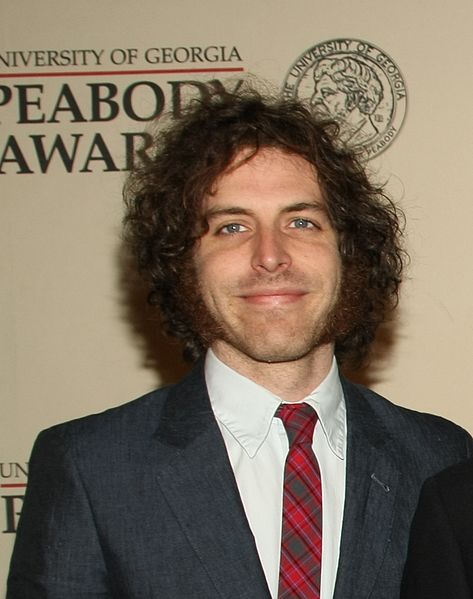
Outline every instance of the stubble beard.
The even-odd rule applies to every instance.
[[[344,268],[337,294],[330,309],[308,330],[293,329],[292,335],[281,335],[282,342],[271,347],[265,341],[265,332],[270,326],[277,327],[277,320],[273,319],[269,322],[263,322],[259,328],[255,327],[246,335],[234,334],[219,316],[211,312],[204,299],[204,294],[194,264],[190,263],[186,268],[181,281],[180,304],[188,322],[198,341],[198,345],[206,349],[221,342],[231,347],[245,357],[258,362],[275,363],[299,360],[322,345],[335,344],[338,338],[347,337],[362,317],[360,310],[361,280],[356,268]],[[249,330],[242,326],[242,331]]]

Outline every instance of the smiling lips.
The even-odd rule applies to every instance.
[[[247,294],[240,295],[241,298],[250,304],[268,306],[280,306],[294,303],[298,301],[307,294],[307,291],[299,289],[270,289],[266,290],[261,290],[253,291]]]

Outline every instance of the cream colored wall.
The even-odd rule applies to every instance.
[[[473,8],[470,0],[446,4],[440,0],[384,2],[369,0],[330,2],[269,0],[230,2],[225,0],[140,2],[84,0],[67,6],[57,0],[39,3],[20,1],[3,5],[0,23],[0,52],[40,49],[103,49],[109,57],[111,49],[190,46],[235,46],[243,60],[235,65],[280,85],[296,57],[317,43],[337,38],[358,38],[382,48],[400,67],[408,88],[408,111],[401,133],[388,149],[369,164],[381,179],[389,179],[390,189],[407,214],[408,245],[412,259],[404,289],[392,351],[369,373],[375,389],[399,404],[449,417],[473,432],[473,402],[469,397],[473,375],[469,364],[473,353],[472,316],[473,276],[469,261],[473,253],[472,113],[473,61],[470,45]],[[64,173],[64,169],[53,166],[47,174],[14,174],[11,164],[1,176],[0,260],[2,275],[0,302],[0,355],[1,411],[0,462],[26,463],[35,434],[48,425],[125,402],[159,384],[159,374],[147,363],[140,338],[131,328],[126,317],[119,264],[122,172]],[[141,130],[144,126],[121,115],[111,123],[19,124],[15,100],[0,108],[0,154],[8,136],[14,134],[26,149],[30,135],[82,134],[89,144],[93,134],[99,130],[118,156],[124,152],[119,132]],[[102,80],[96,77],[42,78],[46,68],[7,68],[0,64],[0,86],[44,84],[41,110],[53,105],[58,88],[67,81],[87,105],[87,82]],[[14,534],[0,536],[0,580],[4,580]],[[153,76],[169,96],[169,80],[205,78],[209,75],[160,75]],[[151,75],[131,75],[127,77],[102,76],[123,88]],[[172,379],[172,358],[166,349],[162,381]],[[144,93],[139,103],[144,115],[151,101]],[[12,487],[2,487],[2,497],[22,492]],[[35,79],[15,78],[11,75],[35,71]],[[24,480],[4,476],[1,485]],[[30,105],[31,115],[39,115],[39,105]],[[105,70],[121,68],[107,63]]]

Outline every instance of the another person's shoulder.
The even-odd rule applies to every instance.
[[[456,496],[461,493],[463,498],[467,492],[473,502],[473,458],[469,459],[453,465],[440,472],[426,481],[425,486],[427,490],[434,489],[438,492],[443,495],[447,494],[451,496]]]

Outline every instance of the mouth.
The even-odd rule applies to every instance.
[[[275,307],[293,304],[301,300],[307,293],[306,291],[297,289],[276,289],[272,290],[259,290],[239,296],[247,303],[253,305],[257,305]]]

